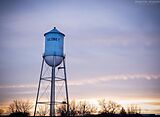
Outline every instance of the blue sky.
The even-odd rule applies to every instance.
[[[76,98],[80,99],[91,98],[107,98],[130,99],[134,98],[141,99],[145,98],[160,101],[160,62],[159,64],[160,56],[160,11],[160,4],[145,4],[139,3],[135,0],[117,0],[113,2],[112,0],[83,0],[79,1],[71,0],[66,1],[62,0],[28,0],[24,1],[18,0],[0,0],[0,51],[1,55],[0,60],[0,104],[8,101],[14,98],[20,98],[24,96],[29,98],[31,96],[35,99],[36,87],[39,79],[39,75],[43,52],[44,50],[44,33],[56,27],[66,35],[65,40],[65,51],[67,58],[67,69],[70,93],[70,98]]]

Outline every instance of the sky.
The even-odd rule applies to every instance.
[[[125,104],[129,104],[133,103],[140,104],[144,113],[153,113],[160,114],[160,62],[159,64],[160,56],[160,2],[149,2],[149,0],[78,0],[33,0],[0,0],[0,51],[1,55],[0,60],[0,105],[5,106],[14,99],[28,99],[35,100],[39,78],[42,56],[44,52],[44,34],[55,27],[60,31],[65,34],[65,48],[69,96],[70,99],[82,99],[95,100],[103,98]]]

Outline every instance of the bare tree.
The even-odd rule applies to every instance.
[[[39,107],[39,111],[38,109],[37,113],[40,117],[41,116],[45,116],[49,113],[49,109],[48,105],[44,105],[43,107],[42,105],[37,107]]]
[[[107,109],[107,103],[105,99],[102,99],[98,101],[101,109],[100,112],[101,113],[107,113],[108,112]]]
[[[120,114],[123,115],[127,114],[125,109],[122,107],[120,111]]]
[[[70,109],[69,108],[70,111],[70,116],[76,116],[78,112],[77,111],[76,103],[74,99],[73,101],[70,102],[70,107],[69,105]]]
[[[97,108],[94,104],[90,104],[89,106],[89,110],[91,114],[93,114],[97,112]]]
[[[127,113],[130,114],[140,114],[141,113],[141,109],[138,105],[134,104],[131,104],[131,105],[127,107]]]
[[[80,101],[77,107],[78,111],[78,114],[83,116],[84,115],[89,114],[90,113],[88,109],[89,108],[87,102],[85,101]]]
[[[68,107],[70,107],[69,111],[69,115],[72,116],[80,116],[89,115],[93,113],[96,113],[97,109],[95,105],[88,103],[90,102],[84,101],[77,102],[74,100],[70,102],[70,106]]]
[[[28,101],[16,100],[15,100],[9,105],[9,109],[10,113],[15,113],[20,112],[25,113],[29,113],[30,109],[32,108],[32,104]]]
[[[60,105],[57,109],[57,113],[58,111],[59,116],[67,116],[67,105],[65,104]]]
[[[95,106],[90,104],[86,101],[80,101],[77,106],[77,112],[79,116],[89,115],[96,112],[96,110],[97,110]]]
[[[121,106],[121,105],[116,103],[112,101],[107,102],[105,99],[101,99],[103,100],[99,100],[99,104],[101,109],[100,113],[114,114],[119,113]]]
[[[109,101],[108,106],[108,112],[112,114],[114,114],[120,111],[121,105],[111,101]]]

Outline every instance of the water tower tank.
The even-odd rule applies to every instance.
[[[56,27],[54,27],[54,29],[44,34],[45,38],[45,47],[44,58],[46,63],[50,66],[57,66],[62,62],[64,54],[63,50],[64,38],[65,35],[56,29]]]

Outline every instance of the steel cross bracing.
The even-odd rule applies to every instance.
[[[40,115],[40,110],[39,112],[38,106],[43,107],[48,106],[48,110],[46,111],[46,115],[55,116],[58,114],[56,111],[58,108],[64,105],[65,105],[67,111],[66,113],[68,116],[69,112],[69,106],[68,91],[67,82],[66,71],[65,60],[65,56],[63,59],[62,63],[58,66],[53,68],[53,67],[48,66],[45,62],[44,57],[43,57],[41,69],[40,73],[40,77],[39,81],[37,94],[35,108],[34,112],[34,116],[39,115]],[[53,94],[52,95],[52,90],[51,92],[53,86],[52,82],[54,82]],[[58,76],[60,72],[61,76]],[[53,95],[54,97],[54,98],[52,97]],[[52,74],[54,73],[54,75]],[[54,72],[53,71],[54,69]],[[55,78],[52,78],[53,77]]]

